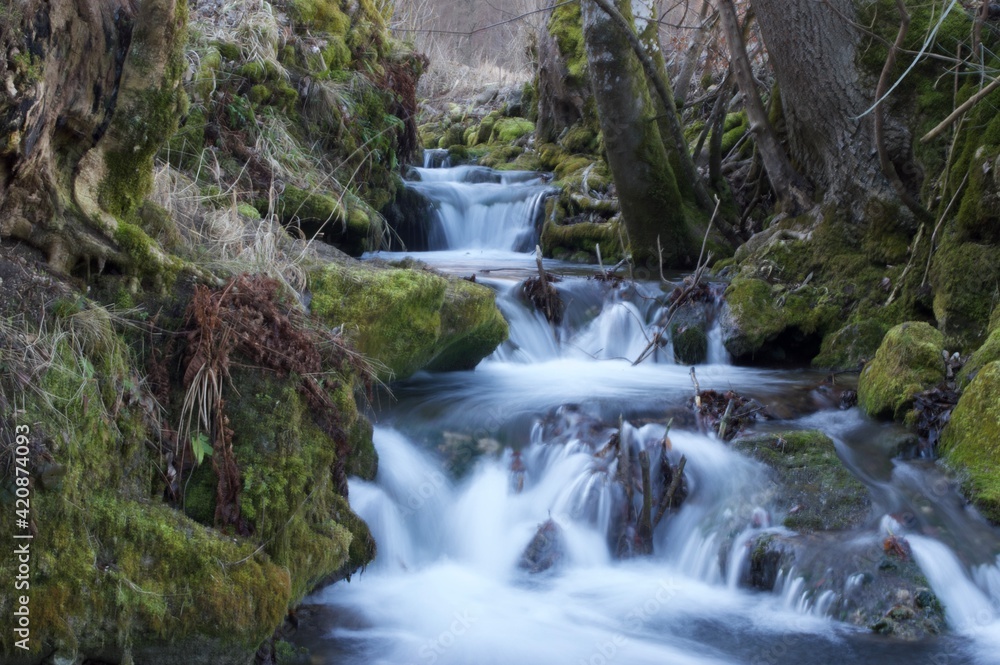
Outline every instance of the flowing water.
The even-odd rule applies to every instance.
[[[383,400],[374,413],[380,468],[376,482],[350,481],[350,504],[370,525],[379,547],[376,561],[350,582],[332,586],[312,597],[313,627],[302,639],[323,663],[573,664],[630,663],[997,663],[1000,644],[1000,543],[995,532],[967,509],[929,462],[893,460],[885,446],[899,434],[892,426],[873,423],[854,410],[840,411],[816,387],[824,377],[811,371],[754,369],[729,365],[716,320],[718,304],[708,303],[697,315],[710,334],[707,362],[695,368],[702,389],[732,389],[784,408],[780,428],[822,429],[834,439],[843,460],[871,491],[874,511],[866,528],[836,536],[848,544],[881,542],[887,533],[905,536],[928,582],[945,607],[951,631],[945,636],[913,642],[882,638],[834,618],[847,612],[860,574],[818,585],[792,569],[783,571],[774,592],[753,592],[738,585],[747,564],[747,538],[766,532],[789,536],[767,491],[769,471],[683,418],[693,391],[689,367],[675,364],[670,344],[638,367],[631,363],[647,346],[673,284],[616,284],[595,280],[596,269],[545,261],[567,308],[562,323],[553,325],[521,300],[520,283],[535,272],[534,248],[548,187],[535,173],[502,174],[478,167],[447,168],[443,155],[431,155],[411,187],[431,201],[427,251],[412,254],[443,271],[475,278],[497,291],[498,304],[512,327],[510,340],[472,371],[421,375],[393,387],[393,398]],[[665,454],[673,464],[685,455],[688,501],[654,531],[652,557],[621,558],[635,540],[620,521],[628,499],[616,479],[618,460],[602,452],[621,419],[621,444],[650,452],[654,469]],[[532,573],[522,563],[523,553],[549,519],[558,533],[555,566]],[[668,451],[663,445],[666,415],[676,416]],[[891,516],[908,515],[905,526]]]

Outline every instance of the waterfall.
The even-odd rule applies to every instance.
[[[978,565],[964,564],[951,546],[884,517],[884,534],[871,529],[843,538],[878,547],[887,533],[904,535],[958,636],[916,643],[872,641],[866,628],[833,621],[867,582],[866,575],[818,576],[799,561],[782,565],[771,593],[743,589],[756,538],[794,538],[797,534],[771,521],[780,511],[773,503],[773,472],[683,419],[693,391],[689,367],[677,363],[669,329],[647,362],[632,365],[663,325],[674,283],[617,283],[595,279],[597,268],[545,260],[566,310],[556,325],[527,303],[520,285],[536,273],[534,250],[550,186],[540,174],[449,166],[447,151],[426,151],[424,168],[414,169],[407,187],[426,198],[433,213],[428,223],[429,251],[408,253],[443,271],[468,276],[493,289],[510,329],[510,339],[473,371],[419,375],[393,387],[395,403],[380,405],[374,439],[381,460],[375,481],[350,480],[351,506],[369,525],[379,547],[375,563],[357,579],[322,590],[313,600],[331,611],[330,627],[317,649],[327,649],[329,663],[521,663],[525,664],[782,663],[989,663],[1000,644],[1000,565],[998,539],[987,527],[975,527],[964,510],[936,497],[926,472],[912,467],[871,466],[840,450],[889,510],[910,510],[928,534],[941,523],[957,534],[976,529]],[[648,453],[652,470],[685,457],[688,497],[654,530],[651,556],[632,558],[628,514],[641,510],[641,496],[627,497],[619,457],[607,450],[615,433],[623,450]],[[676,320],[705,331],[706,353],[696,372],[702,387],[746,392],[760,398],[804,391],[816,380],[814,373],[734,367],[722,343],[718,302],[710,300],[685,309]],[[790,426],[822,429],[835,438],[879,436],[858,413],[829,410],[795,420]],[[667,432],[666,414],[682,417]]]

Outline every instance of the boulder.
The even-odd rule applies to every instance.
[[[414,263],[415,270],[345,261],[314,269],[309,273],[312,292],[311,311],[332,327],[341,326],[360,352],[380,365],[376,373],[381,380],[403,379],[424,368],[439,371],[471,369],[508,337],[508,326],[495,304],[495,295],[489,288],[458,278],[445,277]]]
[[[859,404],[864,411],[873,417],[902,419],[912,407],[914,398],[917,394],[942,382],[945,378],[945,366],[942,355],[945,341],[944,335],[925,322],[907,322],[892,328],[886,335],[873,361],[866,366],[859,379]]]

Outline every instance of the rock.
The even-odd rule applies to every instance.
[[[820,331],[828,327],[832,312],[829,307],[816,305],[817,291],[809,285],[786,292],[775,291],[771,284],[762,279],[741,277],[733,280],[725,294],[726,306],[723,310],[720,322],[722,327],[723,341],[728,351],[739,361],[790,362],[808,362],[819,353],[821,339]]]
[[[684,326],[676,324],[672,327],[672,339],[675,358],[679,364],[690,365],[696,365],[704,362],[707,356],[708,346],[708,338],[703,328],[698,325],[690,325]]]
[[[917,394],[945,380],[945,368],[942,355],[945,340],[944,335],[926,323],[909,322],[896,326],[887,333],[873,361],[866,366],[859,379],[859,406],[872,417],[902,419],[912,406],[914,398]]]
[[[757,434],[734,439],[731,446],[772,467],[776,474],[778,485],[774,501],[780,509],[788,512],[782,524],[791,529],[811,531],[845,529],[860,525],[869,517],[871,504],[868,490],[843,465],[830,438],[818,431],[789,431],[778,433]]]
[[[773,591],[780,572],[788,570],[795,560],[795,549],[791,540],[774,533],[767,533],[756,537],[749,541],[746,545],[750,550],[748,565],[740,575],[740,585],[747,587],[765,591]]]
[[[965,491],[976,506],[992,521],[1000,522],[1000,413],[1000,361],[995,361],[982,368],[962,395],[941,438],[940,449],[945,461],[963,473],[965,480]]]
[[[403,379],[424,368],[439,371],[471,369],[508,337],[507,324],[495,304],[495,295],[489,288],[457,278],[447,278],[423,268],[421,264],[412,264],[416,269],[404,269],[352,262],[344,262],[314,269],[309,274],[313,294],[311,306],[313,312],[332,327],[341,326],[360,352],[382,365],[377,374],[381,380]]]
[[[561,528],[551,519],[550,519],[540,525],[535,535],[526,548],[518,564],[520,568],[531,573],[539,573],[550,569],[557,564],[563,558],[565,548]]]

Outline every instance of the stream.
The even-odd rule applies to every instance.
[[[695,368],[701,389],[733,390],[773,407],[780,421],[761,422],[759,429],[820,429],[835,441],[839,457],[870,491],[873,508],[866,526],[832,536],[844,545],[880,543],[887,533],[905,537],[931,589],[945,608],[949,630],[942,636],[911,641],[882,637],[846,621],[858,575],[821,581],[783,569],[773,592],[745,589],[740,583],[749,538],[762,533],[789,534],[767,491],[770,470],[682,418],[693,392],[690,368],[676,363],[670,344],[634,367],[680,275],[667,275],[668,283],[617,284],[594,279],[598,268],[545,260],[567,309],[560,325],[552,325],[520,297],[520,283],[536,274],[534,251],[549,185],[536,173],[498,173],[481,167],[449,167],[433,154],[409,186],[429,199],[433,213],[422,245],[404,253],[379,253],[376,258],[392,261],[411,255],[444,272],[469,277],[492,288],[511,329],[510,340],[471,372],[422,374],[397,384],[372,406],[380,468],[376,482],[350,480],[350,505],[368,522],[378,544],[378,557],[367,570],[308,598],[296,643],[308,646],[315,663],[407,665],[411,663],[552,665],[765,663],[966,664],[1000,662],[1000,537],[972,512],[929,460],[894,460],[890,444],[901,437],[898,427],[869,420],[857,408],[841,410],[818,389],[826,375],[809,369],[762,369],[730,365],[719,327],[719,302],[706,304],[701,315],[708,332],[707,361]],[[600,455],[620,421],[622,444],[649,451],[655,466],[665,454],[673,464],[685,455],[689,498],[655,528],[651,557],[617,557],[624,492],[614,481],[618,459]],[[549,519],[560,536],[555,565],[539,573],[524,568],[523,553]],[[662,445],[667,415],[675,415],[668,451]]]

